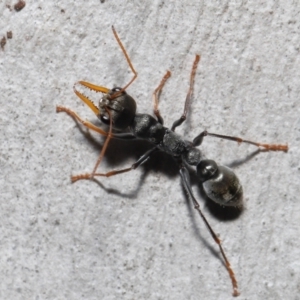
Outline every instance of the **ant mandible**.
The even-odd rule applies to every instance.
[[[185,121],[193,91],[194,80],[197,67],[200,60],[200,55],[196,54],[191,73],[189,89],[187,94],[183,113],[179,119],[175,121],[170,129],[163,125],[163,119],[158,108],[159,95],[166,81],[171,75],[170,70],[166,73],[153,94],[153,101],[155,118],[147,114],[136,113],[136,102],[131,96],[127,94],[126,90],[138,76],[123,45],[116,31],[112,25],[113,33],[134,75],[127,85],[122,88],[118,87],[110,89],[83,81],[77,83],[96,92],[100,92],[104,94],[100,100],[98,107],[88,98],[74,88],[75,93],[95,114],[104,124],[109,125],[109,131],[105,131],[91,123],[82,119],[73,111],[65,107],[57,106],[56,111],[66,113],[89,129],[103,135],[106,139],[98,159],[92,172],[88,174],[82,174],[71,177],[72,182],[84,179],[93,179],[97,176],[109,177],[134,170],[149,159],[152,154],[158,151],[163,151],[171,155],[179,165],[179,173],[188,196],[193,201],[194,207],[200,215],[214,240],[219,247],[233,286],[233,296],[239,296],[237,280],[221,244],[221,241],[215,233],[202,212],[200,206],[193,193],[187,166],[195,166],[197,175],[205,193],[212,201],[224,206],[241,206],[243,190],[239,180],[231,169],[217,164],[214,160],[206,159],[197,146],[201,145],[204,137],[209,136],[225,139],[241,143],[246,143],[254,145],[265,151],[288,151],[288,146],[280,144],[266,144],[254,142],[236,137],[210,133],[205,130],[195,137],[192,142],[187,140],[175,133],[175,129]],[[126,140],[140,139],[150,141],[154,146],[140,157],[131,167],[112,171],[105,173],[96,173],[103,158],[108,145],[111,138]],[[116,128],[118,132],[112,132]]]

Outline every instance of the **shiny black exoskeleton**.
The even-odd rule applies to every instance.
[[[241,207],[242,203],[242,187],[237,177],[232,170],[227,167],[219,165],[214,161],[206,158],[197,147],[201,145],[204,136],[210,136],[229,140],[241,143],[247,143],[262,148],[266,151],[288,151],[288,146],[280,144],[266,144],[254,142],[236,137],[211,133],[204,131],[194,138],[192,142],[187,140],[175,133],[175,129],[185,121],[193,89],[194,79],[200,56],[196,55],[190,78],[190,85],[185,102],[184,111],[180,118],[174,122],[171,128],[163,127],[163,120],[158,109],[158,96],[170,74],[169,70],[154,92],[154,113],[156,117],[146,114],[136,113],[136,101],[125,91],[136,78],[137,74],[121,41],[117,34],[116,30],[112,27],[114,35],[134,75],[130,82],[122,88],[116,88],[110,89],[83,81],[77,83],[96,92],[102,92],[104,96],[100,99],[98,107],[87,97],[74,87],[74,92],[95,114],[103,123],[109,125],[108,132],[88,121],[82,119],[71,109],[61,106],[57,106],[57,112],[65,112],[89,129],[107,137],[92,173],[71,176],[72,182],[84,179],[93,179],[97,176],[103,176],[108,177],[128,172],[136,168],[149,159],[152,154],[157,151],[162,151],[171,155],[179,165],[179,172],[185,189],[195,208],[203,220],[215,242],[218,245],[233,286],[233,296],[239,296],[237,281],[220,241],[202,212],[192,190],[187,166],[195,166],[197,175],[207,197],[220,205]],[[111,138],[130,140],[137,139],[146,140],[153,144],[153,147],[140,157],[131,167],[99,174],[97,171]]]
[[[149,152],[145,153],[138,161],[135,168],[147,160],[153,152],[160,150],[165,152],[173,156],[183,169],[185,169],[185,165],[196,166],[197,173],[199,180],[203,185],[203,189],[209,198],[219,204],[226,206],[241,206],[242,202],[242,187],[237,177],[232,170],[224,166],[218,166],[216,162],[212,160],[206,159],[198,148],[207,132],[205,131],[200,134],[191,142],[184,139],[179,135],[174,132],[178,121],[175,121],[171,129],[164,126],[161,121],[148,114],[144,114],[136,113],[136,105],[135,100],[124,91],[110,101],[109,106],[112,112],[113,122],[113,127],[117,129],[129,130],[129,134],[114,134],[114,138],[129,139],[138,139],[147,140],[156,146]],[[185,185],[190,185],[185,171],[180,171]],[[120,87],[109,92],[110,96],[120,91]],[[106,102],[106,94],[100,101],[99,106]],[[105,123],[109,124],[108,118]]]

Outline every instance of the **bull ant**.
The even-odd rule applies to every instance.
[[[175,121],[170,129],[163,125],[163,119],[158,108],[159,96],[166,81],[171,75],[170,71],[166,72],[160,83],[153,93],[154,117],[150,115],[136,112],[136,102],[131,96],[127,94],[126,90],[138,76],[123,45],[114,27],[112,27],[113,33],[134,75],[127,85],[110,89],[83,81],[77,83],[96,92],[100,92],[104,94],[100,100],[98,107],[88,98],[74,88],[75,94],[92,110],[102,123],[110,126],[107,132],[91,123],[82,119],[73,111],[65,107],[57,106],[56,111],[66,113],[89,129],[107,137],[92,173],[82,174],[71,177],[72,182],[84,179],[91,180],[99,176],[109,177],[136,169],[150,158],[152,154],[158,151],[163,151],[171,155],[179,166],[179,172],[184,187],[195,208],[200,215],[214,240],[219,247],[233,286],[233,296],[239,296],[237,280],[221,244],[221,241],[211,227],[201,210],[200,206],[193,193],[187,166],[194,166],[198,177],[208,198],[223,206],[241,206],[243,190],[238,178],[230,168],[217,164],[214,160],[206,159],[197,146],[201,145],[204,137],[208,136],[225,139],[241,143],[246,143],[256,146],[265,151],[288,151],[288,146],[280,144],[267,144],[254,142],[237,137],[211,133],[205,130],[196,136],[191,142],[175,133],[175,129],[185,121],[193,89],[195,74],[201,56],[196,54],[190,76],[190,82],[183,113],[179,119]],[[142,139],[148,141],[154,146],[141,156],[131,167],[112,171],[105,173],[98,173],[97,170],[104,156],[111,138],[126,140]]]

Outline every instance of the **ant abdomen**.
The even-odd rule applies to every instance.
[[[136,104],[135,100],[124,91],[121,91],[121,88],[114,88],[103,96],[99,103],[100,117],[102,122],[108,125],[110,124],[110,117],[112,118],[112,122],[113,128],[120,130],[125,130],[131,125],[136,114]],[[108,115],[107,109],[110,113]]]
[[[211,160],[202,160],[197,166],[197,174],[202,183],[205,194],[212,200],[217,203],[221,205],[228,206],[242,206],[242,202],[243,190],[238,178],[233,171],[229,168],[225,166],[218,166],[215,161]]]

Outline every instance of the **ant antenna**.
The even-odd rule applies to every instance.
[[[129,87],[134,81],[137,77],[137,73],[133,66],[129,57],[124,46],[121,41],[118,35],[116,30],[115,30],[114,26],[112,26],[112,30],[115,37],[121,49],[124,54],[128,64],[131,70],[134,74],[133,78],[119,91],[117,93],[113,94],[111,98],[113,99],[117,97]]]

